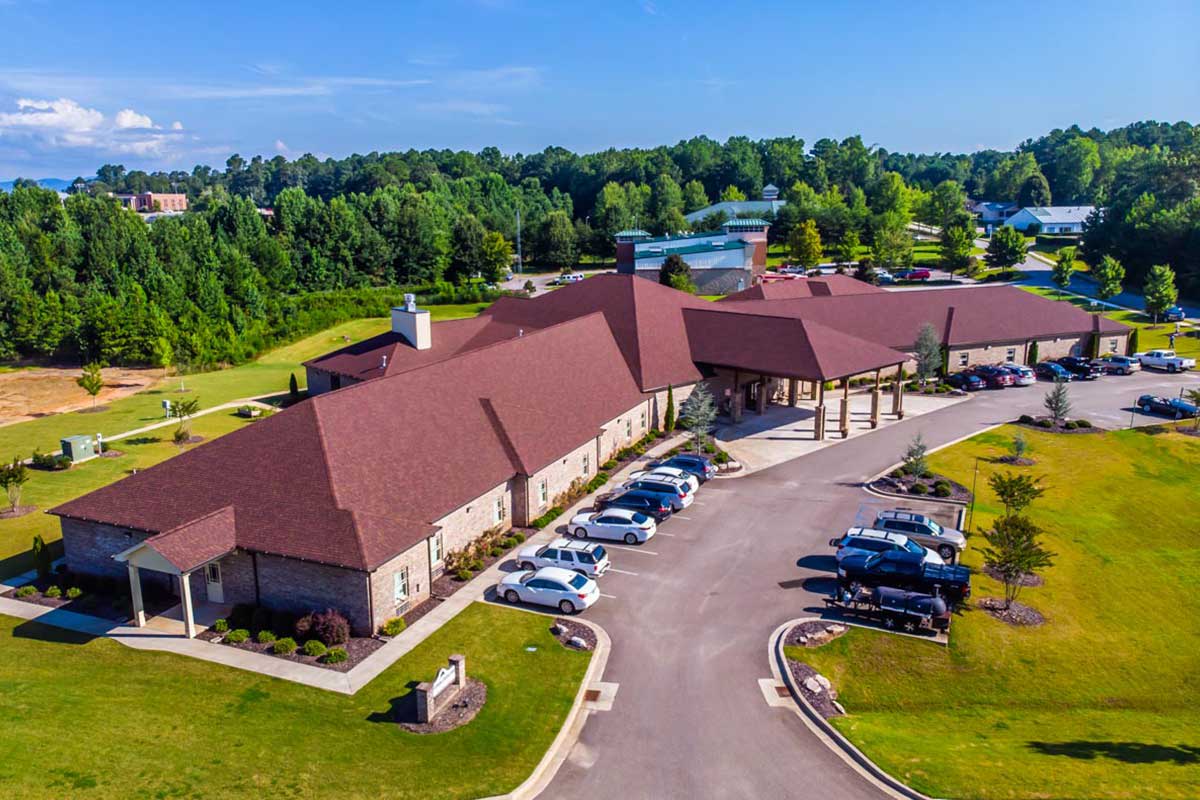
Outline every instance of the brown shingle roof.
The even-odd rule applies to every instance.
[[[750,300],[772,300],[886,293],[884,289],[846,275],[831,274],[816,278],[805,278],[799,277],[788,280],[776,280],[764,281],[741,291],[726,296],[717,302],[734,302]]]
[[[432,523],[524,470],[537,470],[549,460],[583,445],[604,424],[643,398],[602,315],[593,314],[413,370],[324,394],[125,479],[55,508],[55,514],[155,532],[202,529],[200,521],[220,510],[232,508],[237,547],[370,571],[435,532]],[[186,563],[202,557],[208,549],[182,547],[195,538],[181,535],[171,539],[183,549],[173,556]],[[488,406],[503,409],[498,418]]]
[[[898,350],[911,350],[922,326],[928,322],[945,338],[943,343],[953,347],[1016,342],[1059,336],[1077,336],[1092,332],[1098,323],[1100,333],[1127,333],[1128,327],[1103,317],[1097,324],[1092,315],[1068,303],[1052,301],[1014,287],[1002,286],[892,292],[760,302],[721,302],[721,306],[754,313],[806,319]]]
[[[699,362],[770,375],[820,381],[836,379],[902,363],[908,359],[908,354],[840,332],[810,320],[746,313],[731,313],[715,307],[710,309],[686,309],[684,316],[693,356]]]

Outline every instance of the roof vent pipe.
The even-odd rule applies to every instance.
[[[382,355],[380,369],[385,371],[387,367],[387,362],[388,358],[386,354]]]
[[[519,328],[518,331],[518,338],[523,337],[523,328]]]

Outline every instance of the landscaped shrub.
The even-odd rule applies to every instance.
[[[1044,428],[1049,428],[1053,427],[1053,422],[1049,419],[1042,419],[1037,421],[1037,426]]]
[[[514,537],[510,536],[502,540],[501,547],[506,550],[515,547],[517,543],[517,541]]]
[[[314,616],[311,612],[298,617],[293,626],[293,631],[296,639],[307,639],[311,635],[313,626]]]
[[[711,455],[716,453],[717,449],[715,445],[710,442],[704,444],[702,449],[705,454]]]
[[[480,558],[475,558],[469,562],[469,567],[472,571],[476,572],[480,571],[484,569],[484,561]]]
[[[248,640],[250,636],[250,632],[244,628],[239,628],[229,632],[224,638],[224,641],[233,644],[239,644]]]
[[[228,620],[232,629],[244,628],[250,629],[255,608],[252,604],[236,604],[229,615]]]
[[[83,594],[81,589],[77,587],[69,587],[66,592],[66,597],[71,600],[79,599]]]
[[[322,642],[316,639],[311,639],[304,644],[303,649],[304,655],[312,657],[319,657],[325,655],[327,648]]]
[[[346,618],[336,610],[328,609],[324,612],[314,615],[313,626],[313,632],[315,636],[328,646],[338,645],[347,642],[350,636],[350,627]]]
[[[69,457],[61,454],[57,455],[43,454],[36,450],[32,452],[31,462],[32,466],[37,469],[56,471],[60,471],[68,469],[71,465],[71,461]]]
[[[602,470],[610,471],[614,469],[618,466],[618,462],[613,459],[609,459],[600,465]]]
[[[407,624],[403,617],[394,617],[389,619],[381,626],[380,631],[382,635],[392,637],[397,636],[406,629]]]
[[[488,552],[491,557],[497,558],[503,555],[505,551],[503,547],[497,546],[492,548]]]
[[[1074,430],[1078,428],[1077,422],[1073,421],[1069,421],[1064,424],[1064,428],[1070,430]]]
[[[272,647],[272,651],[278,655],[283,655],[292,654],[298,648],[295,640],[290,637],[285,637],[275,641]]]
[[[259,644],[268,644],[276,641],[276,637],[274,633],[268,629],[258,631],[256,638]]]
[[[921,483],[917,483],[913,485],[910,491],[912,494],[919,495],[925,495],[929,493],[929,489],[927,485]]]
[[[15,593],[17,598],[22,598],[31,596],[37,592],[36,586],[26,585],[19,588]]]
[[[513,531],[512,534],[512,538],[514,538],[518,544],[523,543],[526,539],[525,533],[518,531]]]
[[[541,530],[550,524],[563,513],[563,509],[558,507],[553,507],[540,517],[536,519],[531,523],[531,527],[537,530]]]
[[[1093,427],[1092,423],[1088,420],[1084,419],[1075,420],[1077,428],[1091,428]]]
[[[604,485],[609,479],[609,474],[604,471],[600,471],[590,480],[586,486],[586,493],[592,493]]]
[[[714,454],[712,459],[715,464],[722,465],[728,463],[731,459],[728,453],[722,450],[719,450]]]
[[[252,615],[250,629],[256,632],[271,629],[271,610],[259,607],[254,609]]]
[[[462,583],[471,579],[473,572],[469,569],[464,567],[457,570],[454,577]]]
[[[951,496],[952,490],[949,484],[943,481],[940,481],[934,485],[934,492],[935,496],[944,498]]]
[[[43,594],[48,598],[58,598],[62,596],[62,591],[60,587],[56,585],[52,585],[47,588]]]
[[[1017,421],[1023,424],[1033,424],[1035,421],[1033,417],[1027,414],[1022,414]]]
[[[275,632],[278,636],[286,636],[294,630],[296,619],[295,615],[287,611],[273,610],[271,613],[271,630]]]
[[[340,647],[335,647],[329,650],[328,650],[324,657],[324,662],[328,664],[333,664],[342,663],[348,660],[348,654],[346,650]]]
[[[213,630],[217,633],[227,633],[229,630],[229,624],[227,620],[223,618],[214,621]]]

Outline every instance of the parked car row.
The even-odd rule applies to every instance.
[[[567,524],[567,533],[575,539],[559,537],[545,544],[524,546],[517,555],[518,570],[505,576],[497,588],[499,596],[511,603],[523,602],[558,608],[565,615],[589,608],[600,596],[597,580],[612,568],[608,551],[593,539],[613,540],[631,546],[644,544],[657,533],[657,524],[691,505],[700,486],[716,475],[715,465],[704,455],[680,454],[650,463],[646,469],[633,472],[621,487],[596,497],[592,510],[575,514]]]

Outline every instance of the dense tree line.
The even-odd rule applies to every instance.
[[[1106,208],[1088,223],[1082,252],[1090,261],[1113,255],[1124,264],[1131,285],[1137,286],[1154,263],[1173,266],[1185,294],[1200,292],[1200,127],[1145,122],[1106,132],[1073,127],[1022,143],[1016,152],[982,151],[971,154],[900,154],[865,145],[860,137],[817,140],[810,148],[798,137],[766,139],[697,137],[668,146],[577,154],[555,146],[532,155],[434,150],[354,155],[343,159],[230,157],[223,171],[200,165],[190,172],[148,173],[105,164],[91,180],[77,179],[65,205],[51,192],[23,184],[0,198],[0,355],[75,357],[112,363],[201,364],[242,361],[278,339],[355,312],[353,306],[405,286],[421,286],[442,297],[469,296],[475,280],[496,281],[510,265],[519,225],[526,263],[568,267],[581,257],[611,257],[615,232],[635,226],[659,233],[717,226],[717,215],[689,225],[683,216],[717,201],[758,198],[768,182],[780,187],[788,204],[772,219],[771,240],[788,244],[801,264],[829,255],[841,262],[865,259],[874,266],[895,267],[911,263],[912,241],[905,228],[912,220],[946,228],[943,246],[946,263],[967,270],[973,230],[963,208],[966,197],[1034,204],[1092,203]],[[109,191],[187,192],[193,211],[147,224],[107,196]]]

